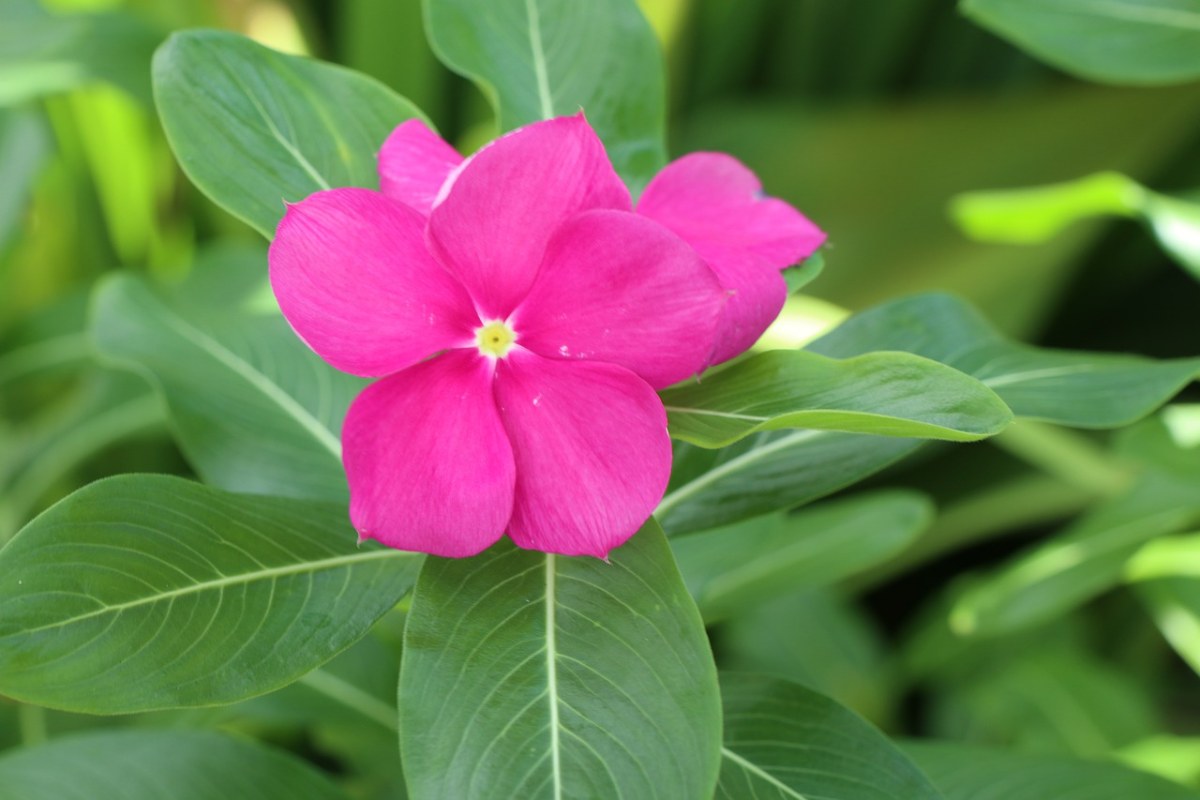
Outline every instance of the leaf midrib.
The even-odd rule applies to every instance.
[[[225,575],[220,578],[197,582],[186,586],[145,596],[127,602],[102,606],[89,612],[53,622],[45,625],[20,630],[14,635],[24,636],[47,630],[60,628],[110,613],[118,613],[131,608],[152,604],[179,597],[211,590],[219,591],[231,586],[330,569],[366,562],[414,555],[408,552],[392,550],[373,550],[367,552],[351,554],[312,561],[308,561],[232,575]]]

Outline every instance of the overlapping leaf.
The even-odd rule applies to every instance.
[[[340,186],[378,187],[375,157],[393,127],[420,114],[412,105],[375,80],[342,67],[278,53],[241,36],[227,32],[196,30],[173,34],[159,49],[153,61],[154,96],[167,138],[182,168],[199,188],[214,201],[270,238],[288,202],[297,202],[313,192]]]
[[[348,797],[319,772],[301,760],[264,746],[213,732],[183,730],[125,731],[101,732],[72,736],[34,747],[18,749],[0,756],[0,800],[160,800],[166,796],[176,800],[342,800]]]
[[[229,702],[278,688],[311,670],[362,636],[411,586],[419,556],[398,551],[358,547],[343,506],[227,493],[174,477],[133,475],[107,479],[83,488],[32,521],[0,553],[0,693],[46,706],[95,713],[122,713],[148,709]]]
[[[223,313],[201,312],[165,303],[137,278],[117,275],[100,285],[93,301],[92,336],[102,355],[142,372],[160,389],[168,404],[175,433],[185,454],[205,481],[228,490],[342,501],[346,497],[346,487],[338,435],[345,409],[363,382],[333,370],[308,349],[278,314],[252,314],[233,309]]]
[[[501,129],[506,131],[546,117],[574,114],[582,109],[603,141],[618,172],[633,185],[644,185],[665,159],[663,135],[665,97],[662,58],[651,29],[632,0],[428,0],[425,4],[427,27],[434,50],[446,65],[479,83],[497,108]]]
[[[945,800],[1012,800],[1016,798],[1077,798],[1089,800],[1128,800],[1133,797],[1158,800],[1199,800],[1200,794],[1153,775],[1111,763],[1047,756],[1014,753],[958,744],[940,743],[914,743],[904,746],[906,750],[942,792]]]
[[[783,680],[727,673],[720,678],[725,717],[725,741],[720,779],[715,797],[719,800],[815,800],[822,797],[843,800],[941,800],[941,795],[911,761],[880,732],[852,712],[820,694]]]
[[[720,713],[715,671],[700,618],[680,579],[661,529],[652,521],[605,562],[591,558],[569,558],[519,550],[505,542],[470,560],[429,559],[420,577],[406,629],[399,696],[401,747],[410,789],[417,798],[518,798],[601,797],[673,798],[710,796],[719,762]]]
[[[900,299],[856,315],[806,349],[824,356],[846,359],[877,351],[904,351],[940,362],[976,378],[994,390],[1017,416],[1084,428],[1111,428],[1129,424],[1161,405],[1200,374],[1200,359],[1155,360],[1133,356],[1052,350],[1014,343],[1001,336],[973,308],[952,296],[934,293]],[[871,475],[916,450],[920,442],[827,431],[761,433],[716,453],[681,447],[671,484],[657,515],[671,534],[701,530],[811,501]]]
[[[964,374],[931,360],[904,353],[875,352],[841,361],[802,351],[773,351],[751,357],[702,380],[663,391],[672,437],[707,447],[723,447],[756,432],[789,428],[832,430],[901,437],[920,437],[971,442],[999,432],[1011,419],[1011,412],[991,390]]]
[[[703,533],[675,538],[671,543],[685,581],[706,620],[710,622],[754,606],[773,597],[801,587],[829,585],[887,558],[910,543],[933,519],[931,502],[918,493],[894,491],[847,499],[789,515],[777,515]]]

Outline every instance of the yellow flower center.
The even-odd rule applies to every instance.
[[[515,333],[506,323],[499,321],[493,321],[485,324],[476,331],[476,342],[481,354],[488,356],[501,358],[506,356],[511,349],[517,338]]]

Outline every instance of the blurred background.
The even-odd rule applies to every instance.
[[[669,72],[670,152],[719,149],[738,156],[762,177],[768,193],[792,201],[830,234],[823,273],[792,311],[824,321],[900,296],[932,289],[955,291],[1016,339],[1043,345],[1167,357],[1200,355],[1200,284],[1133,213],[1100,206],[1100,215],[1049,206],[1065,218],[1062,227],[1014,244],[1004,208],[998,235],[976,193],[1074,181],[1099,172],[1119,173],[1158,192],[1185,197],[1200,186],[1200,83],[1123,87],[1083,81],[1045,65],[963,16],[946,0],[639,0],[663,45]],[[206,200],[183,176],[170,153],[153,108],[148,68],[154,49],[171,30],[199,25],[238,31],[278,49],[340,63],[375,77],[419,105],[447,137],[468,151],[495,134],[489,106],[475,87],[441,67],[425,42],[419,0],[53,0],[0,0],[0,544],[38,511],[87,481],[126,470],[191,473],[171,441],[160,402],[140,377],[104,367],[93,358],[86,331],[88,291],[100,275],[123,268],[175,282],[201,258],[265,264],[262,237]],[[956,546],[924,554],[838,587],[796,593],[712,631],[722,664],[782,673],[826,691],[897,735],[941,736],[1039,752],[1118,757],[1200,787],[1200,697],[1195,674],[1163,640],[1133,596],[1115,592],[1041,627],[968,645],[937,639],[951,584],[1049,535],[1107,491],[1095,481],[1055,485],[1041,506],[1016,514],[988,490],[1030,469],[1007,448],[987,445],[931,450],[868,484],[919,488],[945,511],[937,524],[960,529]],[[1107,453],[1107,437],[1080,435],[1084,453]],[[338,758],[319,743],[301,743],[315,760]],[[84,720],[53,714],[50,726],[85,725]]]

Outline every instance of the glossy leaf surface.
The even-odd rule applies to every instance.
[[[419,555],[358,546],[343,506],[226,493],[172,476],[125,475],[100,481],[76,492],[29,523],[0,553],[0,693],[51,707],[93,713],[115,713],[229,702],[269,691],[293,681],[353,643],[412,586]]]

